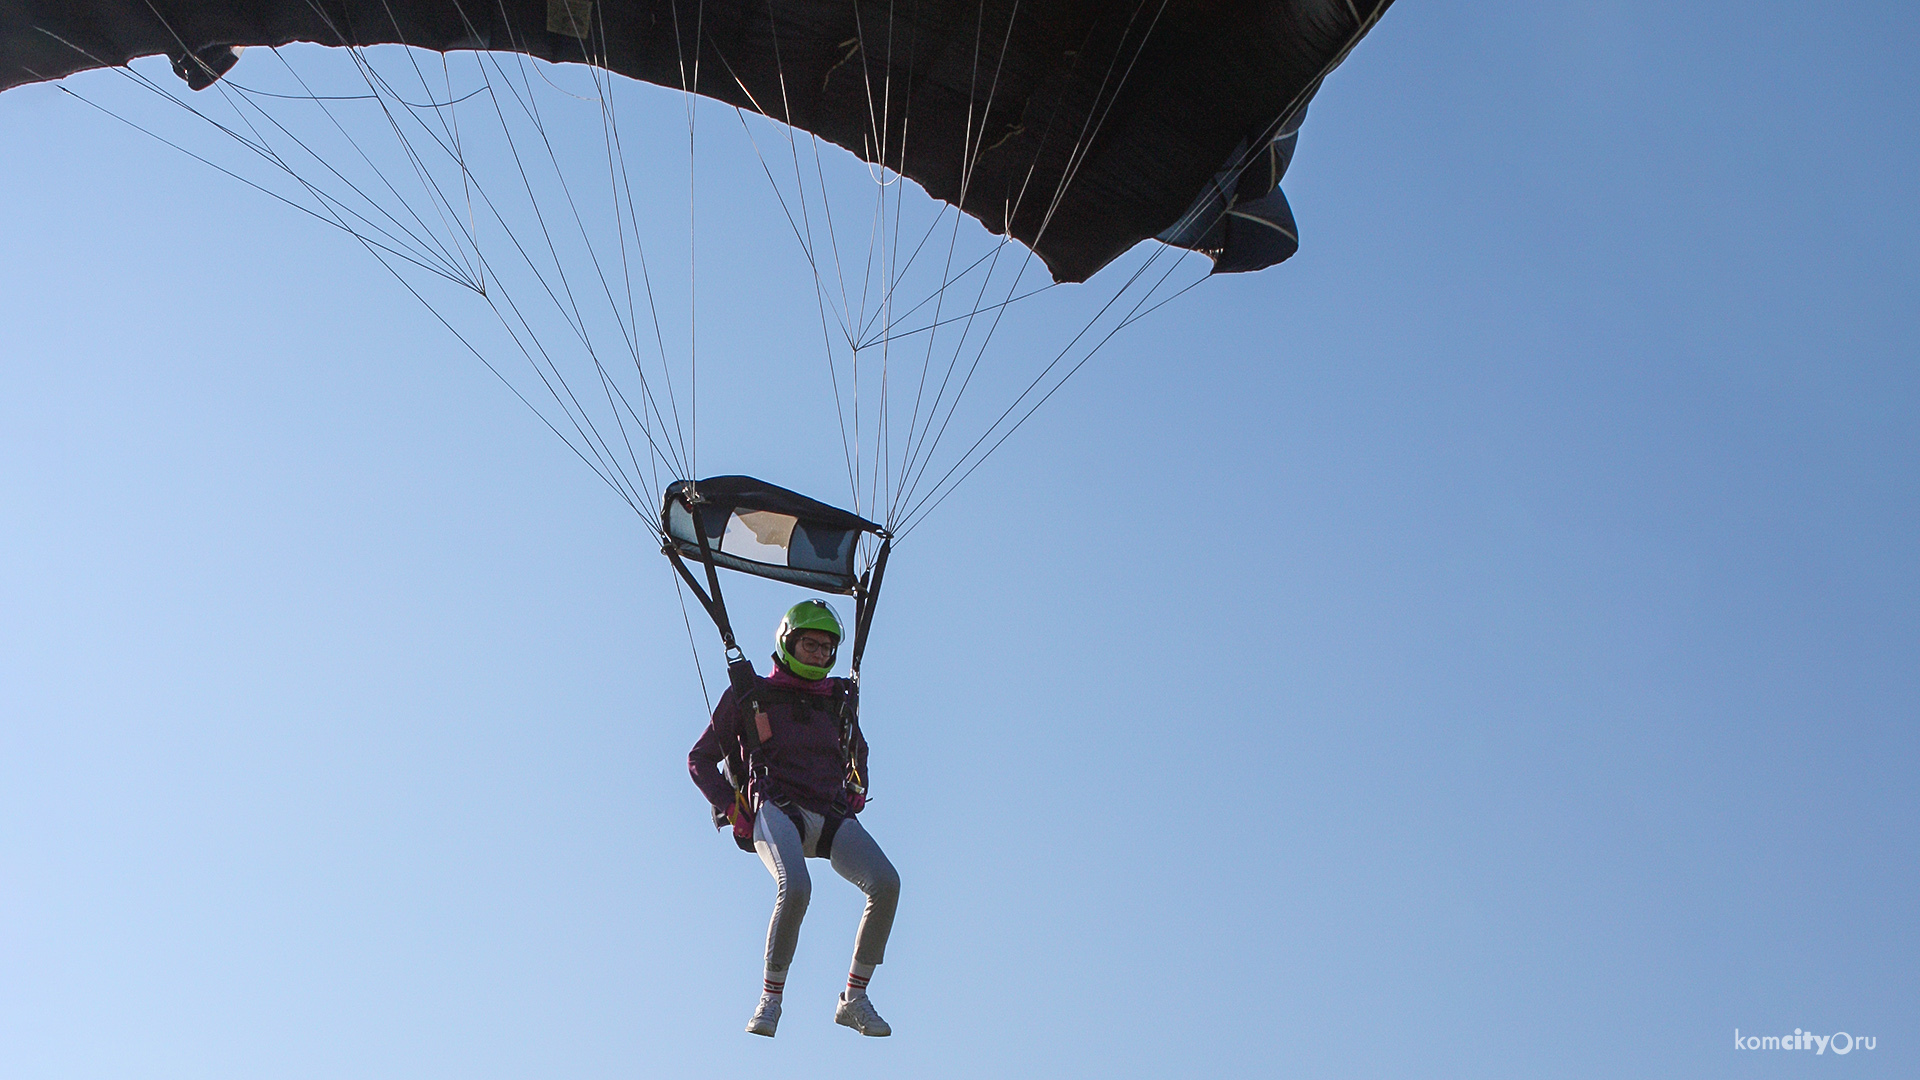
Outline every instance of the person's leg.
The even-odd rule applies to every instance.
[[[777,972],[783,980],[796,948],[800,927],[810,901],[811,882],[803,854],[801,837],[788,816],[776,806],[766,805],[757,813],[754,828],[755,850],[776,882],[774,909],[767,936],[766,969],[770,974]]]
[[[831,846],[831,863],[836,872],[859,887],[868,898],[856,938],[854,956],[846,991],[841,995],[836,1013],[836,1021],[865,1035],[882,1036],[890,1034],[890,1026],[877,1014],[867,996],[867,985],[876,966],[882,962],[897,905],[900,878],[882,851],[855,819],[850,818],[841,823]]]
[[[835,871],[861,889],[867,900],[856,938],[854,961],[868,970],[883,962],[886,945],[895,916],[900,886],[898,873],[876,843],[854,817],[842,822],[833,839],[830,862]]]
[[[802,840],[789,817],[776,806],[764,805],[754,822],[754,848],[776,882],[775,902],[767,937],[762,1000],[747,1031],[771,1036],[778,1022],[786,975],[797,945],[800,927],[810,900],[810,878],[802,851]]]

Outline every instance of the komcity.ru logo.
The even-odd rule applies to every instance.
[[[1736,1049],[1753,1050],[1813,1050],[1817,1055],[1827,1053],[1830,1048],[1835,1055],[1846,1055],[1856,1048],[1871,1050],[1875,1048],[1877,1038],[1869,1036],[1855,1037],[1843,1031],[1829,1035],[1815,1035],[1796,1028],[1792,1035],[1745,1036],[1736,1028],[1734,1043]]]

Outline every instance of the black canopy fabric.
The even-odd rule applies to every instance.
[[[854,567],[858,539],[862,533],[884,534],[883,527],[856,515],[789,490],[746,476],[720,476],[694,482],[676,481],[666,489],[662,511],[662,529],[676,549],[687,558],[702,561],[702,547],[686,497],[693,492],[714,565],[783,582],[841,594],[853,594],[858,579]]]
[[[1157,238],[1172,245],[1212,254],[1216,272],[1243,272],[1263,269],[1291,257],[1298,249],[1298,232],[1292,211],[1279,185],[1294,152],[1307,104],[1303,99],[1295,113],[1283,120],[1274,138],[1251,155],[1244,146],[1237,147],[1222,170],[1215,175],[1176,225],[1161,233]]]
[[[208,85],[234,63],[233,45],[404,43],[434,50],[505,49],[555,61],[591,61],[623,75],[675,88],[698,63],[699,94],[781,119],[910,177],[932,194],[1031,247],[1059,281],[1082,281],[1142,239],[1152,237],[1209,254],[1220,272],[1261,269],[1294,254],[1298,234],[1279,184],[1308,99],[1392,0],[590,0],[0,0],[0,89],[164,53],[194,86]]]

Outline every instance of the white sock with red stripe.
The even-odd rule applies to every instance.
[[[866,996],[867,988],[876,965],[860,963],[856,961],[852,965],[848,979],[846,995],[848,999]]]
[[[775,997],[782,997],[787,973],[785,969],[780,970],[766,969],[763,986],[763,994]]]

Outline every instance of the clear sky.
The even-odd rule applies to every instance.
[[[872,995],[897,1035],[863,1040],[831,1023],[859,897],[821,865],[778,1039],[747,1037],[772,883],[710,826],[683,759],[706,718],[679,603],[645,525],[353,242],[42,86],[0,96],[0,1058],[18,1078],[792,1076],[1897,1077],[1917,1071],[1920,880],[1920,376],[1917,16],[1912,5],[1400,3],[1323,88],[1285,185],[1304,233],[1301,254],[1267,273],[1210,281],[1119,336],[900,548],[865,667],[875,803],[863,818],[904,876],[899,923]],[[716,225],[712,337],[703,354],[700,473],[746,472],[845,501],[819,358],[782,336],[791,281]],[[729,598],[753,656],[796,591],[734,579]],[[1735,1031],[1874,1037],[1850,1055],[1732,1049]],[[707,198],[765,200],[764,178],[714,172]],[[692,624],[710,682],[719,671],[712,629]]]

